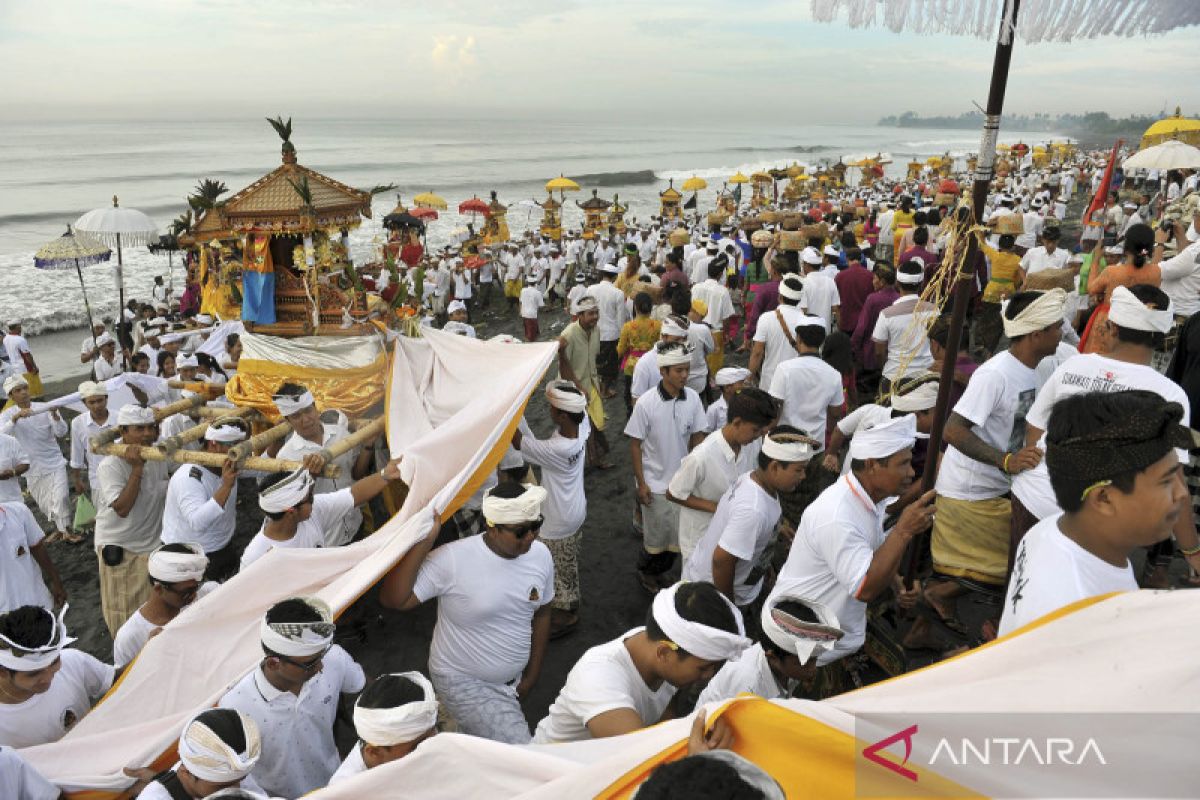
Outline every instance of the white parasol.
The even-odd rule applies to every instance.
[[[1200,148],[1178,141],[1170,140],[1160,144],[1144,149],[1127,158],[1123,163],[1124,169],[1148,169],[1167,170],[1200,168]]]

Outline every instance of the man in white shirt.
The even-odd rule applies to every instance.
[[[759,316],[755,330],[749,364],[749,370],[757,376],[759,387],[770,387],[775,371],[779,364],[797,356],[794,331],[799,326],[818,322],[817,318],[809,317],[800,310],[799,305],[803,291],[803,281],[798,275],[790,274],[784,276],[779,285],[779,306],[773,311]]]
[[[719,247],[717,241],[706,239],[686,258],[685,267],[690,285],[694,286],[707,279],[708,275],[708,265],[718,254]]]
[[[876,223],[879,228],[878,243],[876,247],[876,256],[881,260],[891,261],[893,246],[893,226],[895,211],[885,202],[880,204],[881,210],[876,219]]]
[[[807,247],[801,254],[801,261],[804,272],[803,283],[804,287],[800,305],[806,314],[823,319],[826,334],[837,324],[840,305],[840,295],[834,279],[821,272],[822,258],[821,254],[815,247]]]
[[[80,351],[80,364],[89,364],[97,358],[99,354],[99,347],[97,343],[98,338],[106,332],[106,325],[102,322],[93,324],[91,334],[85,337],[82,341]]]
[[[97,486],[92,486],[96,509],[95,544],[99,565],[102,612],[111,636],[115,636],[120,627],[146,599],[149,593],[148,566],[149,555],[160,543],[161,525],[167,485],[166,462],[142,460],[139,448],[152,445],[157,436],[158,428],[153,409],[127,404],[116,413],[125,455],[107,455],[97,468]]]
[[[671,567],[679,550],[679,507],[666,498],[668,485],[686,454],[704,439],[706,427],[703,406],[698,395],[686,385],[692,352],[685,344],[659,342],[654,351],[661,378],[658,387],[639,396],[624,432],[630,439],[632,465],[637,488],[637,501],[642,507],[643,546],[638,562],[638,579],[649,592],[657,591],[666,581],[665,574]]]
[[[779,425],[764,438],[755,469],[739,477],[721,498],[707,530],[683,568],[682,579],[688,581],[709,581],[746,613],[751,611],[762,590],[771,565],[781,511],[778,495],[796,490],[815,451],[809,439],[791,426]]]
[[[39,773],[11,748],[0,746],[0,796],[18,798],[25,800],[59,800],[63,795],[62,791]]]
[[[30,389],[30,395],[35,398],[42,396],[42,386],[40,376],[40,371],[34,360],[27,340],[22,333],[22,321],[19,319],[8,322],[8,332],[0,343],[5,349],[12,374],[24,377]]]
[[[548,492],[543,511],[544,519],[539,538],[550,550],[554,567],[554,599],[551,605],[551,639],[570,633],[578,623],[581,598],[578,563],[581,546],[581,530],[587,515],[587,503],[584,483],[585,454],[590,428],[586,413],[587,399],[569,380],[550,381],[545,391],[555,432],[546,440],[535,437],[526,420],[522,418],[513,439],[512,447],[530,463],[541,467],[541,484]]]
[[[910,539],[928,527],[933,517],[932,490],[904,509],[894,527],[885,534],[883,524],[889,504],[912,483],[911,451],[917,435],[914,416],[907,414],[859,431],[850,443],[851,470],[822,493],[805,512],[768,603],[785,594],[809,599],[829,608],[846,634],[817,658],[818,668],[824,668],[857,651],[865,641],[867,604],[889,588],[898,588],[897,571]],[[839,677],[840,670],[834,667],[825,684],[834,687],[850,683]]]
[[[112,334],[106,332],[100,335],[96,341],[99,349],[98,355],[93,364],[93,370],[96,381],[102,382],[123,373],[124,369],[120,360],[116,354],[116,340]]]
[[[250,775],[271,796],[295,798],[325,786],[341,762],[332,732],[342,696],[362,691],[366,680],[362,669],[340,646],[333,643],[336,628],[328,605],[314,597],[295,597],[277,603],[267,610],[260,634],[264,657],[258,667],[235,684],[221,699],[217,706],[239,710],[255,720],[262,736],[261,754]]]
[[[75,490],[78,495],[89,493],[97,486],[97,469],[103,457],[92,452],[90,446],[91,439],[112,428],[115,416],[108,410],[108,394],[103,384],[86,381],[79,385],[79,396],[88,411],[75,417],[70,424],[70,452],[69,465],[72,470]]]
[[[45,543],[45,536],[37,524],[32,512],[20,501],[12,502],[0,502],[0,553],[0,610],[0,614],[22,606],[35,605],[50,609],[65,604],[67,593]]]
[[[729,319],[736,314],[730,293],[723,283],[730,260],[722,253],[708,262],[706,279],[692,286],[693,301],[700,300],[706,304],[707,312],[704,316],[704,323],[711,329],[714,346],[713,355],[708,364],[710,371],[714,372],[724,364],[725,327]]]
[[[1030,248],[1022,257],[1020,262],[1021,268],[1027,277],[1047,269],[1061,269],[1066,268],[1070,254],[1057,246],[1061,233],[1058,227],[1045,228],[1041,235],[1042,245]]]
[[[1153,392],[1136,390],[1107,393],[1077,393],[1055,402],[1046,431],[1046,456],[1055,497],[1064,512],[1037,523],[1019,544],[998,631],[1001,636],[1073,602],[1115,591],[1132,591],[1138,588],[1129,559],[1134,550],[1168,540],[1179,516],[1186,514],[1187,489],[1179,478],[1178,452],[1199,446],[1194,433],[1179,423],[1185,418],[1183,406],[1165,401]]]
[[[155,774],[152,769],[124,769],[127,776],[142,778],[149,777],[150,781],[137,796],[139,800],[201,800],[227,789],[241,789],[249,796],[260,796],[261,789],[249,774],[256,765],[261,754],[262,742],[257,723],[249,716],[233,709],[214,708],[203,711],[190,718],[184,725],[177,746],[180,760],[171,769]]]
[[[187,465],[177,470],[170,479],[165,501],[161,539],[164,544],[194,542],[201,546],[209,561],[210,580],[222,581],[237,571],[237,555],[230,546],[235,529],[239,471],[234,461],[226,458],[221,467]],[[248,428],[240,418],[232,417],[214,421],[204,433],[204,451],[218,455],[226,455],[230,448],[248,438]]]
[[[91,710],[92,706],[112,685],[115,675],[114,669],[82,651],[64,648],[71,641],[63,621],[67,608],[63,607],[57,616],[41,606],[22,606],[0,616],[0,745],[21,749],[57,741]]]
[[[198,543],[173,543],[160,546],[150,556],[148,567],[151,590],[148,598],[120,628],[113,640],[113,664],[121,668],[132,661],[151,637],[177,616],[188,605],[216,588],[216,583],[203,583],[209,561]]]
[[[937,307],[920,299],[921,286],[924,280],[924,271],[917,262],[909,261],[901,264],[896,273],[896,288],[901,296],[879,314],[872,335],[875,351],[876,363],[883,363],[881,390],[886,392],[893,383],[906,376],[913,377],[927,371],[933,362],[926,333],[931,322],[938,314]]]
[[[932,534],[931,547],[935,575],[923,594],[933,610],[956,633],[963,630],[955,612],[958,597],[965,591],[957,579],[963,578],[996,587],[1004,586],[1010,549],[1011,503],[1009,497],[1012,476],[1038,465],[1042,452],[1025,444],[1025,419],[1034,401],[1037,383],[1036,367],[1044,357],[1054,354],[1060,341],[1065,293],[1060,288],[1044,292],[1018,292],[1010,300],[1003,314],[1004,331],[1010,345],[977,368],[951,414],[944,433],[949,447],[942,460],[937,479],[937,515]]]
[[[564,686],[537,727],[533,741],[539,745],[624,735],[670,718],[668,705],[677,690],[712,678],[726,661],[739,657],[752,643],[746,636],[740,612],[709,583],[678,583],[657,593],[647,614],[645,626],[630,630],[614,640],[588,649],[571,670]]]
[[[30,458],[24,451],[16,438],[8,434],[0,433],[0,502],[24,502],[19,477],[29,470],[30,464]]]
[[[68,433],[67,423],[62,419],[57,408],[52,408],[48,411],[35,410],[32,406],[30,388],[25,375],[12,375],[3,382],[12,404],[0,414],[0,432],[15,437],[30,460],[30,468],[25,474],[26,486],[42,514],[54,527],[50,541],[66,538],[75,541],[75,537],[69,535],[73,520],[70,507],[66,462],[57,440]]]
[[[1185,319],[1200,310],[1200,213],[1195,213],[1189,227],[1182,222],[1176,222],[1174,233],[1177,245],[1177,255],[1162,261],[1162,249],[1166,239],[1166,231],[1156,231],[1156,246],[1153,257],[1158,260],[1162,279],[1161,288],[1170,297],[1175,317]]]
[[[551,244],[549,257],[547,297],[551,304],[556,303],[566,292],[564,281],[567,273],[567,262],[562,255],[562,248],[557,244]]]
[[[355,775],[407,756],[423,742],[437,733],[438,701],[433,687],[429,680],[416,671],[380,675],[359,697],[354,708],[355,731],[359,740],[328,782],[332,786]]]
[[[628,318],[625,293],[615,287],[614,281],[619,271],[615,264],[607,263],[600,270],[601,281],[587,288],[587,295],[595,299],[599,312],[599,319],[596,327],[599,338],[599,350],[596,360],[597,372],[601,382],[601,395],[606,399],[616,396],[615,384],[618,378],[619,366],[617,347],[621,329]]]
[[[545,304],[542,290],[538,287],[538,276],[532,272],[526,279],[526,284],[519,296],[519,312],[523,323],[526,342],[534,342],[538,341],[540,334],[538,323],[538,317],[539,311]]]
[[[483,514],[488,526],[482,534],[446,544],[430,554],[439,526],[412,548],[384,579],[379,601],[386,607],[409,610],[434,597],[439,598],[437,621],[430,650],[429,671],[437,693],[461,732],[512,744],[526,744],[532,738],[519,701],[536,685],[550,633],[550,604],[554,599],[554,568],[549,549],[536,539],[543,522],[542,509],[547,493],[542,487],[503,483],[483,498]]]
[[[594,261],[594,268],[603,273],[606,266],[615,266],[616,252],[616,248],[611,245],[609,237],[605,236],[599,238],[599,243],[596,247],[593,253]]]

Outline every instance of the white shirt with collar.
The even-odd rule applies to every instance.
[[[12,471],[21,465],[30,465],[30,460],[17,439],[8,434],[0,433],[0,471]],[[24,502],[19,477],[15,476],[0,480],[0,502]]]
[[[816,353],[808,353],[783,362],[776,370],[768,393],[783,402],[779,422],[794,426],[819,443],[818,449],[823,448],[829,406],[841,406],[845,399],[841,373],[824,361]]]
[[[776,309],[762,314],[758,320],[753,341],[763,343],[764,349],[759,385],[763,387],[769,387],[779,364],[799,355],[792,342],[796,339],[795,329],[801,325],[826,324],[823,318],[808,316],[796,305],[787,305],[781,304]],[[780,322],[781,317],[787,328],[786,334]]]
[[[660,495],[665,493],[671,479],[679,468],[683,458],[687,455],[689,440],[692,434],[705,432],[706,423],[703,406],[697,393],[688,386],[675,398],[670,397],[663,388],[660,380],[658,387],[643,394],[635,404],[624,432],[627,436],[641,440],[643,476],[651,492]]]
[[[361,667],[338,645],[333,645],[324,657],[322,668],[305,683],[297,695],[277,689],[268,681],[261,666],[245,676],[221,698],[218,707],[236,709],[252,717],[258,725],[262,740],[261,755],[251,774],[255,781],[272,796],[295,798],[325,786],[340,764],[340,759],[332,733],[341,695],[360,692],[365,684],[365,676]]]
[[[48,411],[19,419],[14,419],[20,410],[15,404],[0,412],[0,432],[13,436],[19,443],[30,459],[30,468],[26,475],[34,475],[48,473],[65,467],[66,463],[57,440],[68,433],[67,423],[60,417]],[[35,403],[30,407],[36,411],[43,404]]]
[[[1182,250],[1175,256],[1160,263],[1161,277],[1161,287],[1171,300],[1175,316],[1190,316],[1200,310],[1200,239]]]
[[[933,362],[926,333],[929,321],[938,315],[937,307],[920,299],[915,293],[901,296],[881,312],[872,333],[873,342],[887,342],[887,356],[882,371],[883,376],[893,382],[905,375],[917,375],[929,369]],[[921,318],[919,324],[913,317]]]
[[[1069,253],[1061,248],[1056,248],[1053,253],[1048,252],[1044,245],[1030,248],[1021,259],[1020,266],[1025,271],[1026,277],[1048,269],[1061,269],[1066,267],[1069,259]]]
[[[207,554],[224,549],[230,543],[235,529],[238,486],[235,482],[223,506],[217,502],[214,496],[221,484],[221,475],[201,465],[190,465],[177,470],[169,481],[164,510],[161,537],[164,544],[193,542],[200,545]]]
[[[599,319],[596,327],[601,342],[610,341],[614,342],[619,339],[621,328],[628,319],[625,294],[614,285],[612,281],[604,280],[587,288],[587,294],[596,300],[599,310]]]
[[[316,454],[329,447],[332,443],[349,435],[349,432],[343,425],[324,423],[321,443],[311,441],[294,432],[285,442],[278,453],[276,458],[299,461],[309,454]],[[356,447],[335,458],[333,462],[341,467],[340,477],[334,478],[318,477],[315,481],[315,493],[318,495],[330,493],[349,487],[354,483],[353,470],[362,447]],[[341,521],[341,532],[329,541],[329,546],[348,543],[360,528],[362,521],[362,512],[355,506]]]
[[[697,700],[696,707],[717,703],[734,698],[741,694],[750,693],[769,700],[790,697],[790,687],[781,686],[769,667],[763,647],[761,643],[755,643],[734,660],[727,661],[707,685]]]
[[[74,469],[87,471],[89,488],[94,491],[98,485],[97,470],[104,456],[93,453],[90,448],[90,439],[115,426],[115,414],[110,411],[105,423],[95,423],[89,411],[75,417],[70,424],[70,451],[69,466]]]
[[[274,548],[315,548],[325,546],[336,546],[339,542],[345,516],[355,508],[351,489],[347,488],[326,494],[315,495],[310,518],[299,523],[293,537],[287,540],[274,540],[265,535],[266,518],[259,531],[248,544],[242,555],[240,566],[242,570]]]
[[[804,512],[787,559],[779,574],[772,598],[781,594],[798,595],[826,605],[835,615],[846,635],[833,648],[818,655],[817,664],[824,665],[856,652],[865,641],[867,604],[857,598],[875,552],[885,540],[882,524],[890,498],[874,504],[855,475],[851,473],[841,477],[821,494]]]
[[[712,432],[683,459],[668,485],[668,491],[677,499],[684,500],[693,495],[702,499],[717,503],[739,476],[753,469],[759,448],[754,446],[743,446],[736,454],[719,428]],[[714,514],[682,506],[679,510],[679,539],[682,562],[686,564],[692,552],[709,527]]]
[[[112,362],[107,361],[101,354],[93,363],[93,370],[97,381],[105,381],[118,375],[123,374],[124,370],[121,364],[121,360],[115,354]]]

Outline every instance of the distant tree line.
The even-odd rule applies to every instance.
[[[1055,130],[1067,133],[1084,133],[1096,135],[1109,135],[1140,134],[1148,126],[1158,119],[1168,115],[1166,111],[1156,115],[1133,115],[1123,118],[1115,118],[1102,111],[1079,114],[1064,114],[1053,116],[1045,113],[1027,114],[1005,114],[1003,118],[1004,127],[1012,129],[1041,130]],[[884,126],[907,128],[928,128],[979,129],[983,122],[983,115],[977,111],[969,111],[956,116],[921,116],[910,110],[901,114],[882,117],[878,124]]]

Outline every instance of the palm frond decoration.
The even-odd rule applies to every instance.
[[[193,217],[191,208],[180,215],[170,223],[169,228],[173,235],[178,236],[190,230],[193,223]]]
[[[378,184],[368,189],[360,190],[367,193],[371,198],[381,194],[395,190],[398,186],[392,182],[388,184]]]
[[[295,154],[295,148],[290,139],[292,132],[292,119],[289,117],[285,123],[281,115],[276,118],[265,118],[280,137],[282,141],[282,152],[285,154]]]
[[[206,178],[198,182],[191,196],[197,199],[197,203],[203,211],[220,205],[218,198],[229,191],[224,181]]]
[[[311,206],[313,197],[312,191],[306,174],[297,181],[287,177],[288,182],[292,187],[301,200],[304,206]]]

